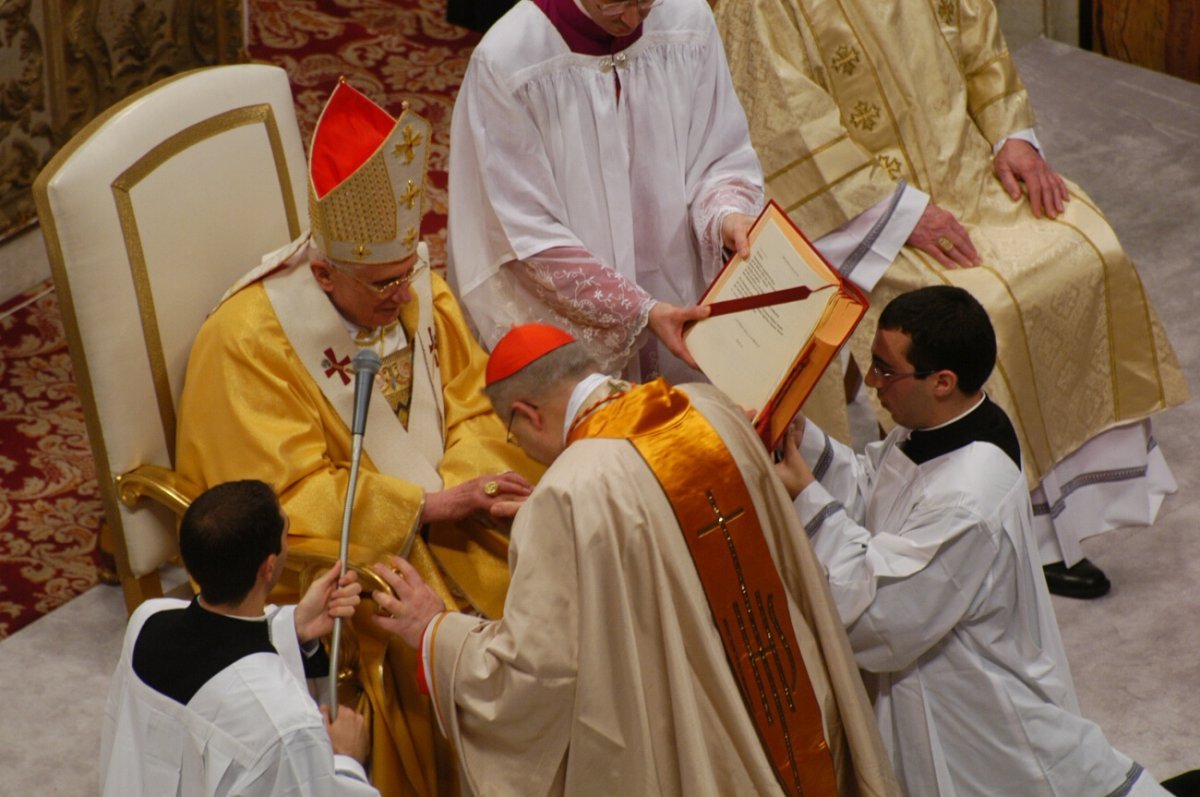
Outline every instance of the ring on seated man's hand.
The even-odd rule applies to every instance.
[[[484,485],[483,490],[486,496],[491,497],[495,497],[499,491],[499,485],[497,481],[491,480]]]
[[[937,244],[944,252],[949,253],[955,248],[955,244],[946,236],[940,236],[937,240]]]

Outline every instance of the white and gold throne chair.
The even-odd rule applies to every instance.
[[[177,520],[200,491],[173,472],[178,402],[192,342],[201,324],[229,286],[270,252],[295,239],[307,228],[306,163],[287,75],[278,67],[248,64],[205,68],[168,78],[118,103],[84,128],[53,158],[35,182],[34,192],[84,411],[118,573],[129,612],[144,600],[162,594],[161,568],[177,559]],[[302,590],[314,574],[337,560],[337,541],[300,538],[289,541],[293,589]],[[370,569],[355,567],[366,590],[387,587]]]

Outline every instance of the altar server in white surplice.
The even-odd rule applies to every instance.
[[[985,310],[965,289],[939,285],[900,295],[883,310],[874,339],[867,382],[898,425],[883,442],[870,444],[861,458],[807,421],[798,449],[794,436],[779,467],[821,564],[826,568],[834,599],[871,692],[883,737],[906,794],[924,797],[982,795],[1163,795],[1167,794],[1142,767],[1111,747],[1098,726],[1082,717],[1032,535],[1032,511],[1015,432],[1005,413],[980,390],[996,362],[996,337]]]
[[[607,372],[623,369],[645,381],[660,373],[674,383],[696,380],[680,335],[683,323],[707,312],[693,306],[722,264],[722,245],[746,252],[745,234],[762,201],[761,174],[709,7],[703,0],[620,1],[586,0],[523,0],[493,26],[474,52],[453,112],[449,172],[449,274],[486,347],[493,345],[515,322],[544,321],[570,330]]]
[[[298,606],[267,607],[267,595],[282,573],[287,554],[287,519],[270,487],[258,480],[223,483],[201,495],[186,512],[180,530],[180,551],[191,576],[200,585],[200,595],[190,602],[159,598],[145,602],[133,613],[109,694],[102,739],[101,782],[104,797],[171,795],[182,797],[362,797],[380,794],[367,781],[362,765],[370,743],[364,717],[343,706],[331,724],[308,693],[306,678],[328,675],[328,662],[319,640],[332,629],[334,616],[349,617],[358,603],[360,587],[351,571],[339,581],[334,568],[315,580]]]
[[[442,609],[441,603],[402,559],[375,568],[397,592],[373,596],[386,614],[377,623],[420,648],[439,721],[459,755],[463,793],[521,797],[610,795],[779,795],[817,797],[898,795],[853,657],[822,574],[763,446],[742,412],[712,385],[670,386],[661,379],[637,387],[598,373],[583,347],[558,328],[533,323],[516,327],[497,344],[488,362],[488,395],[523,448],[550,468],[517,514],[512,533],[513,578],[504,619],[494,622]]]

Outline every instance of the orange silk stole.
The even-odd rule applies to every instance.
[[[821,714],[792,627],[787,596],[769,550],[750,495],[732,456],[710,423],[692,407],[687,396],[660,379],[632,390],[581,419],[571,431],[567,443],[584,438],[616,438],[629,440],[653,472],[671,504],[700,579],[731,668],[764,749],[784,792],[795,797],[836,796],[836,781],[831,754],[823,734]]]

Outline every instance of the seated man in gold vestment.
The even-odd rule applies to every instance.
[[[1151,434],[1148,416],[1188,399],[1186,382],[1132,264],[1105,219],[1081,190],[1054,172],[1038,150],[1030,103],[1002,37],[992,0],[865,2],[861,0],[723,0],[715,5],[718,23],[769,192],[834,266],[870,293],[872,308],[850,344],[856,364],[870,364],[870,334],[881,307],[898,294],[926,285],[951,284],[967,289],[985,306],[997,329],[1000,359],[986,391],[1007,413],[1016,428],[1035,511],[1035,533],[1051,592],[1093,598],[1108,591],[1108,579],[1083,557],[1080,539],[1117,526],[1152,523],[1174,480]],[[835,372],[804,410],[837,436],[848,438],[845,404]],[[890,428],[892,420],[875,405],[881,424]]]
[[[291,518],[293,534],[338,538],[348,482],[354,394],[351,358],[359,348],[373,348],[383,361],[370,402],[349,541],[375,554],[405,555],[452,605],[499,617],[508,585],[507,539],[491,511],[496,503],[525,497],[541,468],[506,441],[505,430],[482,393],[485,356],[467,328],[458,305],[442,278],[432,273],[419,230],[429,131],[427,122],[406,109],[397,120],[344,83],[334,91],[314,133],[310,156],[310,234],[273,253],[234,287],[204,324],[191,351],[182,398],[177,450],[177,471],[202,487],[234,479],[260,479],[273,487]],[[453,794],[454,772],[448,747],[433,736],[429,700],[418,692],[408,649],[359,633],[360,655],[381,665],[366,667],[363,686],[373,708],[372,778],[383,794]]]

